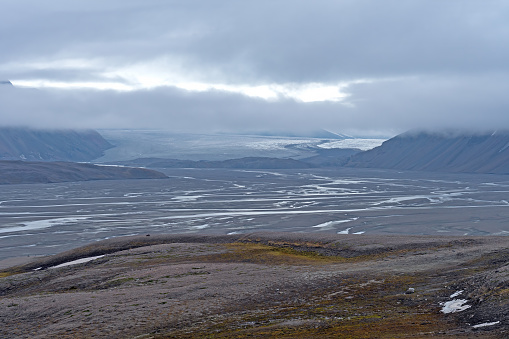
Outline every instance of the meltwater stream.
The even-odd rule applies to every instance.
[[[5,185],[0,187],[0,259],[19,256],[52,254],[99,240],[124,235],[168,233],[234,234],[258,231],[323,232],[342,234],[374,234],[509,235],[509,176],[433,174],[374,170],[340,169],[321,170],[248,170],[176,169],[164,171],[169,175],[169,179],[155,180],[97,181],[69,183],[25,185]]]

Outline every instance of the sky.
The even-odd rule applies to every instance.
[[[321,129],[361,136],[390,136],[411,129],[509,129],[509,0],[482,0],[260,0],[254,1],[212,0],[0,0],[0,80],[10,80],[14,86],[0,85],[0,125],[48,128],[124,128],[164,129],[181,132],[244,132],[278,130],[304,131]]]

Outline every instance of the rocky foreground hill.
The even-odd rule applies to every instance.
[[[37,162],[15,161],[4,161],[0,160],[0,184],[15,184],[48,183],[97,180],[141,179],[159,179],[168,177],[162,173],[152,170],[138,168],[124,167],[102,166],[81,163],[61,162]]]
[[[401,170],[436,171],[447,172],[509,174],[509,132],[470,133],[450,132],[437,133],[412,131],[397,136],[384,142],[382,145],[371,150],[359,153],[351,157],[344,165],[348,167],[383,168]]]
[[[90,161],[102,156],[105,150],[114,147],[97,132],[93,130],[48,130],[24,128],[12,127],[0,127],[0,160],[20,160],[43,161]]]
[[[11,266],[0,271],[0,338],[300,338],[509,338],[509,253],[506,237],[454,237],[256,233],[244,235],[145,235],[109,239],[54,256],[36,258],[21,266]]]

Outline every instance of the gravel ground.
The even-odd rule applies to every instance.
[[[139,236],[110,239],[53,256],[36,258],[26,263],[11,261],[12,267],[6,261],[0,273],[0,338],[175,338],[214,337],[223,338],[264,337],[309,338],[313,337],[348,338],[466,337],[505,338],[509,337],[509,237],[467,237],[326,235],[295,233],[255,233],[246,235],[216,236],[174,235]],[[464,310],[445,314],[441,312],[444,302],[464,299]],[[94,260],[57,268],[52,267],[75,260],[99,256]]]

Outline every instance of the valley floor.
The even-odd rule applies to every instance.
[[[22,266],[13,266],[0,272],[0,337],[5,338],[199,338],[203,337],[214,338],[425,338],[429,337],[490,338],[507,338],[509,334],[509,253],[507,237],[440,237],[436,236],[336,235],[294,233],[255,233],[243,235],[149,235],[109,239],[53,256],[40,258]],[[80,258],[95,258],[75,265],[54,266]]]
[[[48,184],[4,185],[0,193],[0,260],[16,257],[30,257],[54,254],[108,238],[132,235],[177,233],[198,234],[245,234],[255,232],[282,232],[372,235],[490,236],[509,235],[509,176],[441,174],[349,169],[286,170],[168,169],[163,172],[170,178],[143,180],[104,180]]]

